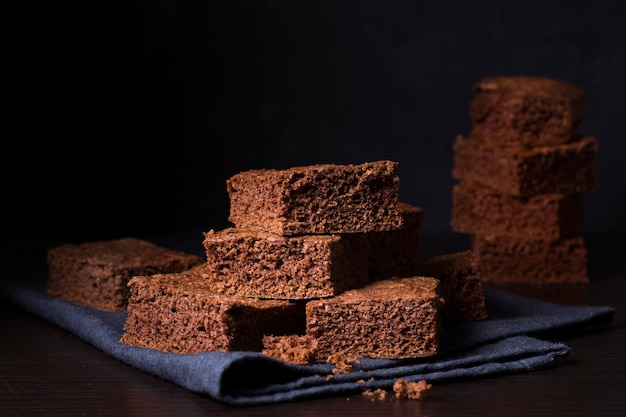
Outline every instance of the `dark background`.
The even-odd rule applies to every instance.
[[[625,232],[626,156],[626,18],[621,1],[327,1],[254,0],[154,1],[141,4],[68,0],[49,5],[43,13],[30,13],[20,36],[27,44],[19,49],[20,94],[13,107],[18,110],[18,129],[4,141],[5,234],[27,237],[52,237],[73,242],[126,236],[151,237],[187,229],[228,227],[228,199],[225,182],[234,173],[255,168],[279,168],[320,163],[356,163],[384,159],[399,161],[400,199],[424,208],[424,232],[450,232],[452,144],[456,135],[470,132],[469,108],[472,84],[489,75],[540,75],[569,81],[587,90],[590,110],[580,132],[596,136],[600,147],[597,156],[600,190],[586,195],[584,232]]]

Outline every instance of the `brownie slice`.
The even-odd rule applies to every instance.
[[[469,250],[434,256],[421,261],[417,269],[419,275],[436,278],[440,280],[442,298],[445,302],[442,312],[442,321],[462,321],[481,320],[487,318],[485,299],[481,277],[482,273],[479,259],[473,251]]]
[[[419,230],[423,222],[423,209],[400,201],[398,207],[403,218],[403,225],[400,229],[389,231],[364,233],[368,246],[370,276],[375,279],[384,279],[396,275],[404,275],[414,273],[416,266],[419,261]]]
[[[399,180],[396,174],[398,162],[386,161],[378,161],[355,165],[337,165],[329,164],[298,167],[282,170],[253,170],[236,174],[227,180],[227,189],[230,201],[230,212],[229,219],[237,228],[258,229],[282,235],[348,233],[392,230],[401,227],[402,219],[397,207]]]
[[[540,194],[570,194],[597,191],[597,178],[595,154],[598,148],[595,137],[583,136],[570,143],[562,145],[529,149],[520,147],[507,147],[495,145],[478,138],[465,138],[459,135],[453,144],[454,164],[452,175],[455,179],[487,185],[500,193],[528,197]]]
[[[318,361],[326,361],[337,353],[352,358],[412,358],[430,356],[437,353],[442,329],[440,314],[443,301],[440,295],[439,281],[433,278],[417,277],[409,277],[377,281],[363,288],[347,291],[335,297],[310,301],[306,305],[306,333],[317,340]]]
[[[128,285],[131,293],[128,305],[128,314],[124,327],[125,333],[119,341],[125,344],[178,353],[195,353],[207,351],[261,351],[263,347],[263,337],[269,334],[278,335],[304,333],[305,327],[305,304],[279,300],[262,300],[244,297],[217,294],[212,289],[203,264],[186,271],[172,274],[158,274],[150,276],[138,276],[131,279]]]
[[[491,234],[474,234],[472,238],[472,248],[480,260],[482,271],[482,279],[484,283],[525,283],[529,284],[556,283],[589,283],[587,272],[587,250],[582,237],[578,235],[560,239],[550,239]]]
[[[473,124],[471,136],[481,137],[485,140],[508,145],[521,145],[529,147],[553,146],[569,142],[581,125],[587,110],[587,98],[584,90],[570,83],[544,77],[516,76],[497,76],[485,78],[473,86],[474,97],[470,113]]]
[[[202,259],[198,256],[158,246],[150,242],[135,238],[124,238],[114,240],[62,245],[48,249],[47,260],[49,266],[46,291],[48,295],[86,306],[109,311],[123,311],[126,307],[129,294],[127,283],[134,275],[147,275],[183,271],[201,263]]]
[[[363,239],[357,234],[343,235],[315,235],[283,236],[267,232],[229,228],[219,231],[212,230],[206,233],[203,242],[206,252],[206,267],[214,289],[221,293],[241,295],[251,297],[281,299],[307,299],[334,296],[346,290],[364,285],[368,279],[367,248]]]
[[[519,197],[499,192],[491,188],[467,181],[462,181],[453,187],[453,204],[451,226],[454,231],[468,233],[480,233],[511,234],[556,239],[574,234],[582,224],[584,217],[584,208],[583,197],[582,193],[568,194],[540,194],[530,197]]]

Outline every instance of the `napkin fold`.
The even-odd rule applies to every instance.
[[[444,383],[542,369],[569,355],[569,347],[554,340],[562,335],[602,330],[614,326],[615,310],[607,306],[567,306],[523,297],[501,291],[485,288],[486,305],[489,317],[485,320],[448,324],[443,333],[439,353],[433,357],[404,360],[376,359],[363,358],[353,368],[352,372],[333,375],[334,364],[297,365],[286,363],[256,352],[209,352],[194,354],[177,354],[130,346],[119,343],[127,313],[112,313],[85,307],[49,297],[45,294],[45,282],[39,281],[0,282],[0,294],[19,307],[68,331],[111,356],[131,366],[232,406],[245,406],[267,404],[329,396],[358,394],[368,389],[391,389],[396,379],[403,378],[409,381],[425,380],[430,383]]]

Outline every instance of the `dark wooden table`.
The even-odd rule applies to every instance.
[[[433,386],[428,397],[423,400],[372,399],[360,396],[336,397],[256,407],[233,408],[137,370],[105,355],[97,349],[55,326],[9,305],[0,306],[0,416],[166,416],[313,416],[323,415],[362,416],[522,416],[626,416],[626,316],[626,255],[621,236],[593,236],[587,240],[590,251],[589,264],[592,283],[582,291],[571,292],[567,287],[546,292],[530,291],[526,295],[572,304],[609,305],[617,308],[617,324],[612,329],[591,334],[580,335],[561,340],[571,348],[570,358],[554,366],[543,370]],[[436,246],[442,240],[432,240],[432,251],[447,250],[445,245]],[[511,291],[525,291],[517,287]]]

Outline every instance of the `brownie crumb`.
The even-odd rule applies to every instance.
[[[364,390],[362,394],[365,397],[369,397],[373,399],[374,400],[383,400],[387,398],[387,391],[384,390],[379,388],[374,390],[368,389]]]
[[[262,352],[267,355],[283,361],[295,364],[310,365],[316,362],[317,343],[316,339],[308,335],[287,335],[281,336],[267,335],[263,337],[264,348]]]
[[[416,381],[410,382],[402,378],[398,378],[394,383],[393,388],[396,398],[403,398],[421,400],[426,396],[432,385],[423,380]]]
[[[333,374],[340,374],[349,373],[353,371],[353,365],[359,363],[358,359],[347,356],[344,352],[337,352],[327,357],[326,362],[334,364],[335,368],[332,370]]]

